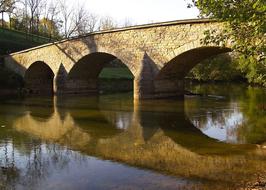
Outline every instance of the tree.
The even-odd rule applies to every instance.
[[[80,35],[94,31],[96,27],[98,21],[98,17],[96,15],[89,13],[84,7],[86,6],[82,6],[78,5],[75,7],[69,7],[65,0],[60,0],[59,2],[62,21],[62,27],[63,35],[65,38],[69,38],[72,36],[76,35]]]
[[[198,81],[204,81],[202,82],[211,81],[230,81],[243,80],[243,77],[237,66],[237,62],[235,61],[234,60],[234,56],[230,54],[221,54],[214,57],[212,57],[203,61],[193,68],[188,75],[188,78],[197,80]]]
[[[86,19],[84,19],[83,27],[83,31],[84,33],[93,32],[97,29],[96,27],[99,20],[99,17],[96,15],[92,13],[88,13]]]
[[[99,26],[98,30],[108,30],[113,29],[117,27],[117,25],[113,18],[106,16],[107,17],[102,17],[100,20]]]
[[[67,0],[59,0],[60,10],[61,15],[62,19],[63,27],[62,25],[63,29],[63,34],[65,38],[69,38],[73,32],[73,27],[72,25],[70,16],[72,15],[73,11],[73,9],[68,7],[66,1]]]
[[[16,11],[12,16],[9,21],[11,26],[12,26],[11,29],[20,30],[18,31],[28,32],[28,28],[29,20],[28,14],[26,14],[26,10],[24,6],[20,6],[22,7],[16,9]]]
[[[213,43],[224,43],[229,40],[233,42],[233,51],[239,52],[240,62],[240,66],[243,72],[247,73],[247,77],[250,82],[258,83],[266,85],[266,37],[266,7],[265,0],[193,0],[194,5],[200,10],[200,15],[201,17],[217,19],[219,21],[225,22],[225,29],[221,32],[215,30],[211,31],[206,31],[206,37],[203,42],[206,44]]]
[[[95,28],[97,21],[97,17],[95,15],[91,14],[85,9],[84,9],[82,5],[81,7],[77,7],[76,11],[75,9],[74,11],[74,15],[73,19],[75,28],[76,26],[76,31],[73,31],[77,33],[77,35],[82,35],[95,30]]]
[[[59,7],[59,2],[57,1],[53,1],[49,3],[51,4],[45,4],[45,14],[43,20],[42,18],[42,22],[43,30],[46,30],[46,35],[47,33],[50,39],[53,37],[57,37],[59,36],[59,32],[58,30],[60,21],[58,17],[58,16],[60,12]]]
[[[80,6],[79,6],[75,8],[71,7],[71,9],[66,2],[66,0],[60,0],[59,2],[60,6],[60,10],[62,19],[63,27],[63,34],[65,38],[69,38],[75,34],[81,32],[82,28],[81,24],[86,15],[86,12],[84,8]]]
[[[55,22],[51,20],[46,18],[42,18],[40,21],[39,28],[39,32],[41,35],[46,36],[50,38],[50,41],[52,38],[56,39],[60,39],[59,31],[57,26],[56,22]]]
[[[26,0],[26,4],[25,5],[29,7],[30,15],[30,32],[34,33],[34,23],[35,25],[34,21],[36,21],[36,30],[38,33],[38,27],[40,16],[41,13],[40,13],[43,1],[44,0]],[[33,19],[36,18],[36,20]]]
[[[15,4],[19,1],[17,0],[0,0],[0,12],[2,16],[2,27],[4,24],[4,13],[9,13],[9,14],[13,13],[13,12],[15,8]]]
[[[16,8],[16,2],[17,4],[18,0],[9,0],[7,4],[7,14],[8,12],[9,22],[11,19],[12,15],[13,15]],[[9,23],[9,28],[13,27],[12,26],[12,24],[10,21]]]

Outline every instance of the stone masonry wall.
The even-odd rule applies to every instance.
[[[208,20],[188,20],[186,21],[178,21],[140,26],[126,28],[109,31],[92,33],[87,35],[68,40],[42,46],[35,48],[12,54],[5,58],[5,64],[14,71],[24,76],[30,66],[35,63],[40,61],[46,63],[54,73],[56,79],[59,74],[61,82],[67,80],[68,74],[74,66],[85,56],[89,56],[98,53],[103,53],[114,56],[122,61],[129,69],[135,77],[134,86],[135,99],[142,98],[165,97],[171,95],[183,94],[183,90],[182,79],[185,72],[193,67],[200,61],[210,56],[229,51],[229,49],[215,46],[205,46],[201,44],[201,39],[204,38],[204,31],[211,29],[221,29],[224,24]],[[94,71],[93,60],[90,60],[90,73]],[[61,70],[64,69],[66,80],[62,79]],[[72,82],[73,88],[78,88],[80,81],[75,84]],[[58,86],[64,86],[55,81],[55,92]],[[87,85],[93,87],[94,91],[96,89],[94,85]],[[213,48],[216,51],[208,51]],[[183,59],[175,59],[180,56]],[[207,51],[203,51],[205,47]],[[163,72],[164,68],[168,68]]]

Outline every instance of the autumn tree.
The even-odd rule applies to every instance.
[[[30,32],[34,33],[35,32],[34,29],[34,25],[36,26],[36,30],[38,33],[38,27],[40,18],[41,10],[43,4],[41,4],[45,1],[41,0],[26,0],[26,4],[24,5],[27,5],[29,9],[30,15],[30,23],[29,21],[30,27]],[[34,19],[35,18],[37,19]]]
[[[108,30],[113,29],[117,27],[117,24],[114,19],[108,16],[103,17],[101,18],[99,23],[98,30]]]
[[[57,1],[53,1],[48,4],[47,2],[44,7],[45,7],[44,16],[41,21],[41,27],[42,33],[46,34],[50,39],[53,37],[59,38],[59,29],[61,25],[60,19],[58,18],[60,11],[59,6],[59,2]]]

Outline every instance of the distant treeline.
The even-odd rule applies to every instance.
[[[76,4],[70,4],[69,5],[70,1],[62,0],[53,0],[49,1],[45,0],[0,0],[0,15],[2,16],[0,26],[21,31],[28,33],[40,35],[50,38],[58,39],[63,38],[68,38],[75,35],[80,35],[86,33],[92,32],[98,30],[104,30],[114,28],[119,26],[111,17],[100,17],[90,12],[86,9],[84,5]],[[127,18],[121,26],[128,26],[133,24]]]

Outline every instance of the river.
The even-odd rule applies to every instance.
[[[249,182],[266,176],[266,90],[258,87],[248,87],[244,85],[209,85],[189,85],[187,89],[201,96],[186,96],[184,101],[175,99],[165,100],[147,100],[139,102],[133,101],[132,94],[103,95],[96,97],[70,97],[1,98],[0,103],[0,189],[41,189],[67,190],[72,189],[159,189],[237,189],[245,186]]]

